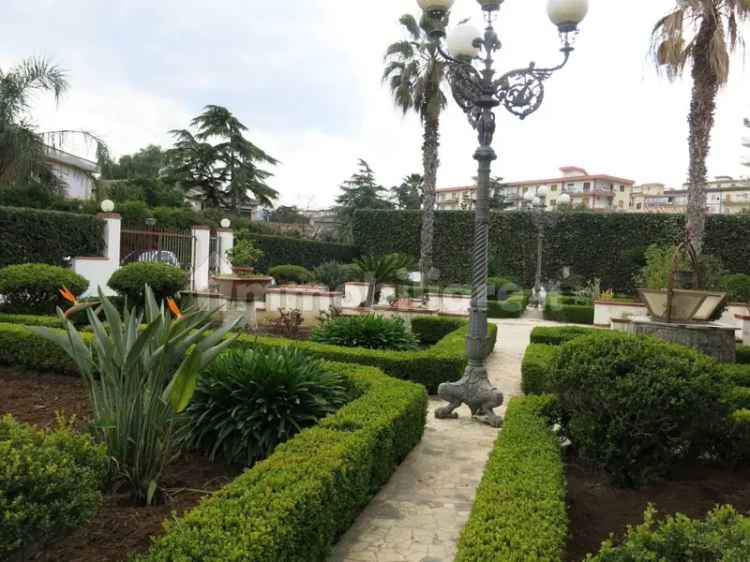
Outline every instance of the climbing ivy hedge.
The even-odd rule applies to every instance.
[[[563,266],[569,266],[572,272],[587,279],[600,278],[604,288],[611,288],[619,292],[634,291],[633,276],[644,263],[643,252],[653,243],[669,244],[679,239],[684,231],[684,217],[680,215],[663,215],[624,213],[547,213],[543,269],[544,278],[557,279]],[[536,228],[527,212],[493,212],[491,216],[490,245],[491,273],[512,278],[524,287],[532,287],[536,268]],[[366,210],[355,213],[353,228],[355,244],[364,254],[403,253],[418,259],[420,245],[421,211],[388,211]],[[434,265],[440,271],[440,282],[467,283],[470,279],[474,213],[461,211],[435,212],[435,247]],[[750,273],[750,216],[708,216],[705,251],[720,258],[727,270],[733,273]]]
[[[59,266],[65,265],[64,258],[68,257],[101,255],[103,247],[103,223],[94,216],[23,208],[0,207],[0,268],[9,265],[32,263],[42,263]]]
[[[357,248],[345,245],[320,242],[298,238],[262,235],[247,232],[239,237],[251,240],[255,246],[263,251],[264,255],[255,267],[259,271],[266,272],[273,267],[283,265],[293,265],[302,266],[308,269],[312,269],[326,262],[334,261],[347,264],[352,262],[359,254]]]

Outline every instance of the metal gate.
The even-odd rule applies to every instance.
[[[133,228],[126,227],[121,230],[121,266],[139,262],[157,262],[164,263],[181,268],[189,274],[192,290],[194,281],[196,238],[191,231],[173,231],[149,226],[145,227]]]
[[[215,232],[213,232],[210,238],[209,249],[209,271],[211,275],[221,275],[221,264],[224,251],[222,245],[222,238]]]

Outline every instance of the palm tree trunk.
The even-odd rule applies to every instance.
[[[712,18],[707,17],[703,19],[696,41],[692,75],[693,79],[693,87],[689,118],[689,150],[690,154],[687,220],[687,238],[700,256],[702,252],[705,228],[706,189],[707,175],[706,161],[710,148],[710,137],[713,126],[718,88],[718,78],[712,70],[709,59],[711,46],[711,39],[716,30],[717,22]]]
[[[439,117],[428,117],[424,123],[423,164],[424,185],[423,210],[421,238],[421,255],[420,264],[422,297],[423,303],[427,303],[427,289],[432,277],[434,230],[434,219],[435,193],[437,177],[437,172],[439,165]]]

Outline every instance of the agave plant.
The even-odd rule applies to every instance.
[[[112,476],[127,483],[133,499],[151,505],[157,496],[160,480],[165,468],[175,457],[177,452],[175,434],[178,415],[189,405],[196,386],[198,373],[234,340],[224,338],[237,322],[208,333],[212,312],[196,310],[182,312],[170,298],[167,303],[169,311],[157,303],[151,288],[146,286],[145,317],[126,307],[123,316],[99,289],[100,307],[106,321],[106,328],[90,304],[77,304],[65,314],[58,308],[58,313],[65,325],[65,332],[33,327],[34,332],[62,347],[76,363],[86,384],[93,409],[96,435],[106,444],[113,465]],[[73,310],[77,312],[85,309],[93,331],[93,341],[88,344],[68,318]]]

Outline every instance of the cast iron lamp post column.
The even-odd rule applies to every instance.
[[[541,296],[543,255],[544,235],[544,212],[546,205],[546,197],[549,191],[545,185],[537,189],[536,195],[529,191],[524,198],[524,201],[531,214],[532,221],[537,231],[537,255],[533,302],[538,310],[542,303]]]
[[[483,11],[487,26],[483,35],[473,26],[465,24],[457,26],[447,39],[449,54],[444,50],[442,43],[449,18],[449,12],[455,0],[416,0],[424,13],[421,23],[447,66],[447,75],[454,98],[478,133],[479,146],[474,155],[478,163],[478,185],[475,218],[470,328],[467,344],[468,365],[462,379],[458,382],[440,384],[438,396],[449,403],[435,411],[437,418],[457,418],[455,410],[463,404],[467,405],[475,417],[497,428],[503,421],[493,410],[503,403],[503,394],[491,385],[484,363],[489,351],[487,347],[487,287],[489,231],[489,192],[491,164],[497,157],[492,145],[496,125],[494,109],[502,105],[513,114],[523,119],[537,110],[544,99],[544,81],[566,64],[573,50],[572,39],[588,10],[588,0],[548,0],[548,14],[561,33],[563,62],[553,68],[537,68],[533,62],[526,68],[513,70],[495,79],[494,55],[502,46],[492,24],[504,0],[477,0]],[[477,70],[471,62],[479,57],[482,70]]]

